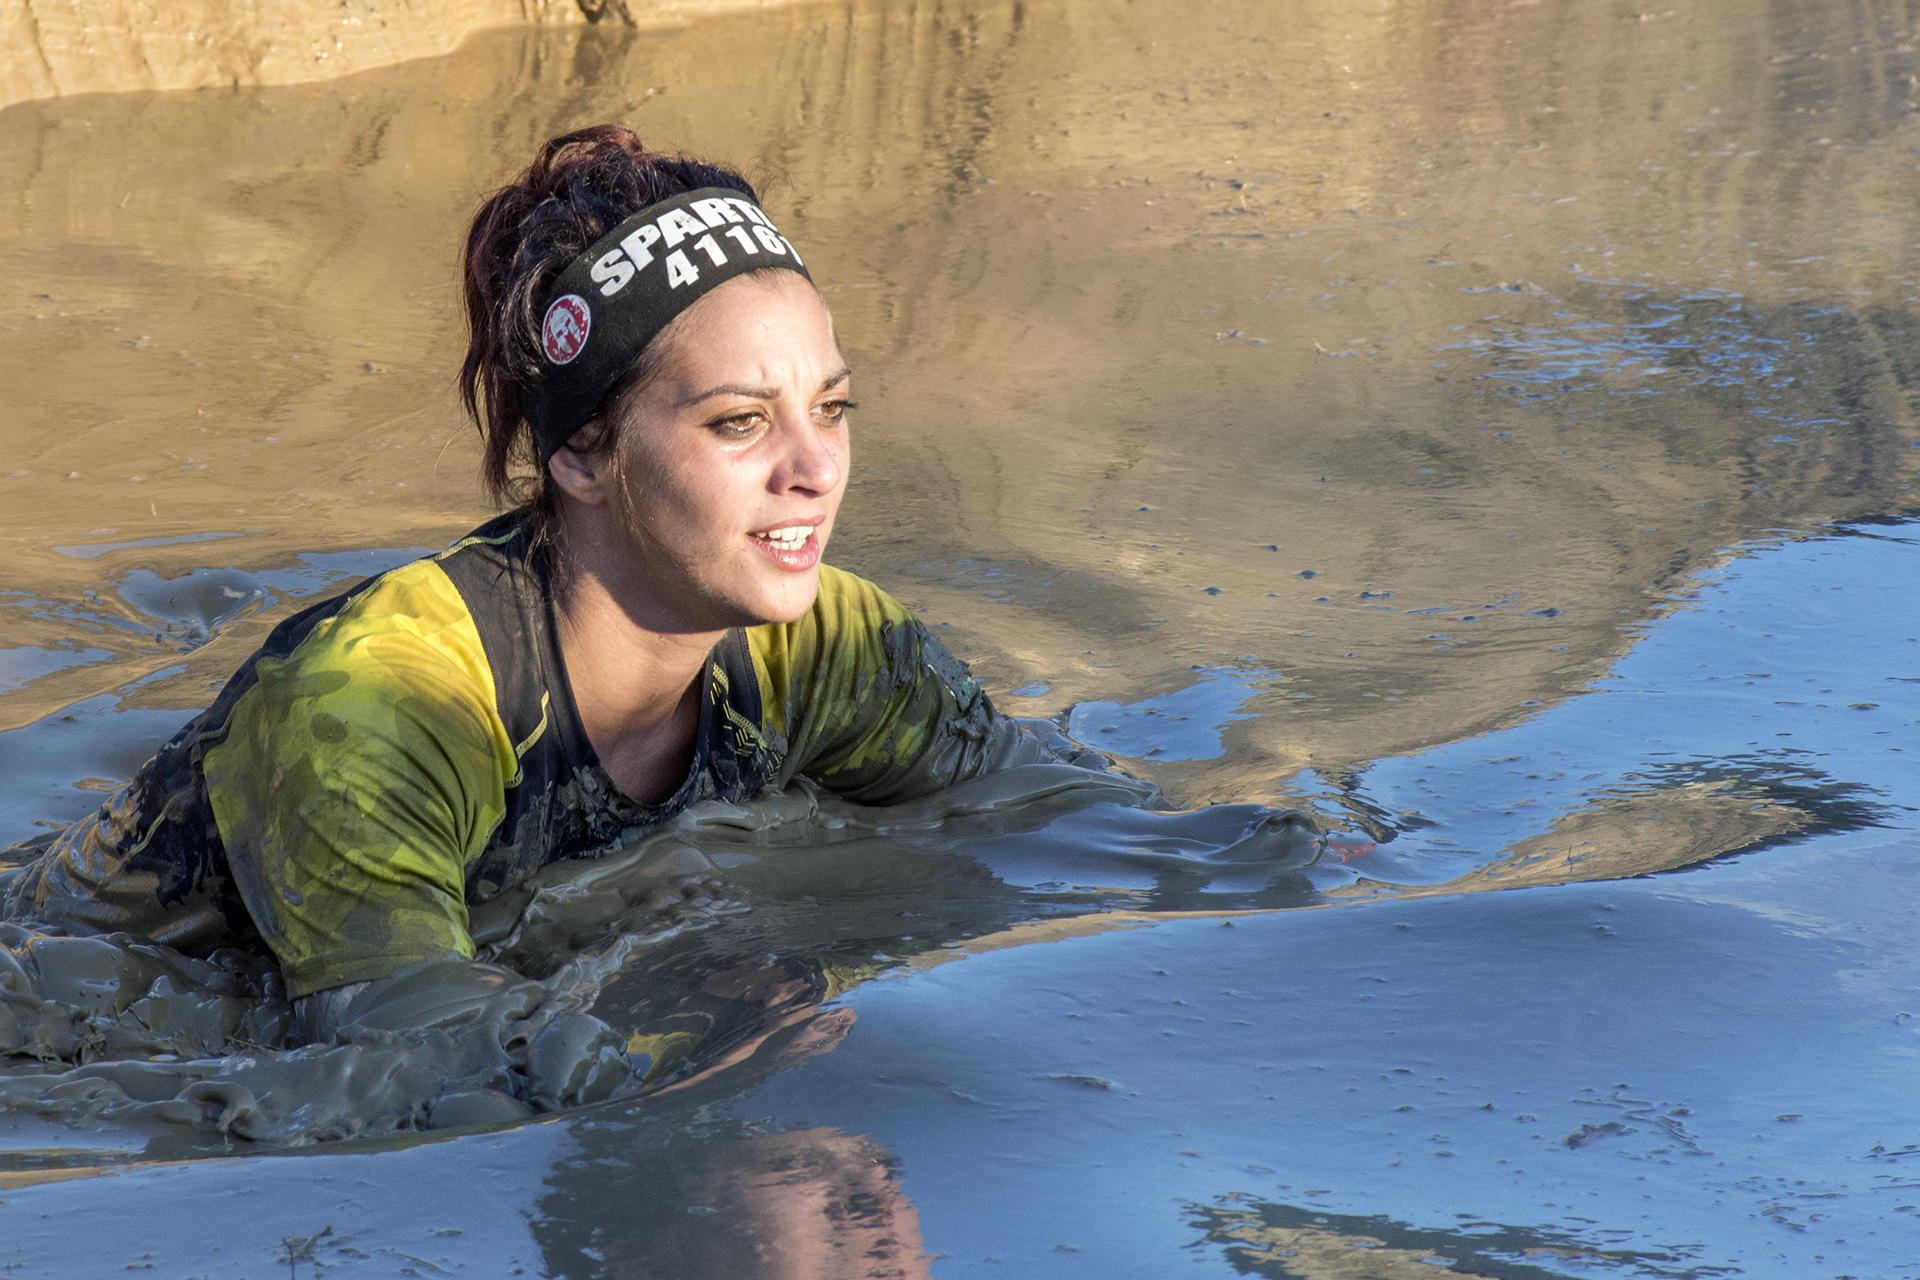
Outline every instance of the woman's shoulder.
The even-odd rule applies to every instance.
[[[432,659],[483,674],[488,666],[475,621],[462,595],[436,558],[425,558],[386,572],[354,593],[333,616],[321,621],[289,657],[301,659],[300,665],[342,663],[377,666],[403,660],[409,665]]]
[[[846,628],[870,627],[876,630],[884,623],[909,620],[912,615],[894,597],[872,582],[853,573],[823,564],[820,573],[820,589],[809,617],[818,625]]]
[[[398,566],[287,619],[235,677],[236,684],[280,687],[280,696],[313,697],[353,690],[349,700],[388,697],[411,691],[458,700],[463,692],[482,705],[492,706],[494,681],[480,629],[464,595],[446,569],[447,558],[469,541],[464,539],[452,549]]]
[[[331,649],[363,660],[391,649],[435,653],[461,667],[486,668],[483,613],[528,611],[522,595],[538,596],[541,588],[528,562],[525,527],[512,512],[489,521],[452,542],[447,549],[401,565],[361,583],[316,610],[326,615],[300,636],[300,646],[312,659]]]
[[[819,595],[807,616],[787,625],[748,629],[763,698],[763,725],[783,743],[782,779],[802,773],[841,793],[869,803],[884,803],[926,793],[979,772],[992,757],[983,744],[1000,741],[991,704],[964,664],[953,657],[911,612],[880,587],[853,574],[822,569]]]
[[[746,628],[749,644],[757,658],[785,655],[795,658],[825,651],[872,649],[877,654],[885,633],[894,626],[912,621],[912,614],[885,590],[858,575],[826,565],[821,565],[817,597],[806,614],[792,622]]]
[[[495,708],[494,685],[484,646],[457,589],[433,557],[388,571],[287,621],[230,681],[208,727],[204,770],[218,810],[222,796],[251,796],[265,760],[327,762],[355,776],[408,777],[426,762],[446,758],[479,768],[501,754],[505,735]]]

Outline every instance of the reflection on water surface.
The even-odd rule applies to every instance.
[[[1236,1272],[1281,1280],[1362,1275],[1378,1280],[1426,1280],[1436,1267],[1450,1268],[1450,1274],[1502,1280],[1546,1280],[1572,1266],[1584,1274],[1632,1274],[1667,1277],[1697,1275],[1677,1254],[1595,1249],[1568,1233],[1511,1228],[1495,1223],[1468,1221],[1449,1231],[1422,1231],[1388,1219],[1318,1214],[1311,1207],[1257,1201],[1245,1195],[1232,1195],[1214,1205],[1193,1207],[1193,1226],[1204,1232],[1207,1243],[1220,1245]]]
[[[652,1274],[648,1240],[706,1237],[730,1274],[823,1274],[885,1231],[890,1266],[959,1274],[1410,1274],[1450,1257],[1461,1274],[1911,1275],[1913,974],[1908,948],[1916,655],[1909,603],[1915,446],[1914,21],[1901,6],[1694,4],[1642,14],[1617,5],[942,4],[804,3],[670,30],[497,31],[440,60],[276,90],[84,97],[7,108],[0,167],[13,233],[0,249],[0,356],[11,373],[0,529],[13,546],[0,587],[0,819],[10,840],[85,810],[304,597],[458,535],[480,519],[472,443],[454,408],[454,237],[479,195],[557,128],[623,116],[650,140],[745,162],[817,267],[859,382],[855,483],[834,555],[923,610],[1013,712],[1054,716],[1181,802],[1298,803],[1383,841],[1371,855],[1281,878],[1152,860],[1078,811],[1020,831],[931,830],[906,856],[854,838],[725,867],[753,908],[635,963],[607,993],[660,1038],[703,1016],[747,1055],[624,1112],[446,1141],[242,1164],[170,1164],[140,1136],[6,1117],[9,1206],[55,1216],[7,1234],[24,1274],[71,1273],[62,1230],[204,1274],[257,1274],[314,1232],[327,1265],[520,1268],[567,1276]],[[159,1225],[246,1184],[300,1205],[190,1235]],[[1363,909],[1146,923],[1155,912],[1339,905]],[[380,1188],[475,1187],[472,1202],[341,1191],[360,1178]],[[1689,1112],[1687,1147],[1615,1097]],[[1560,1140],[1598,1117],[1627,1129],[1574,1148]]]

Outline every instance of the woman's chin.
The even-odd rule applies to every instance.
[[[750,619],[737,625],[760,625],[793,623],[804,617],[812,608],[818,595],[819,573],[817,564],[805,571],[781,574],[782,580],[752,594],[751,598],[740,600],[742,617]]]

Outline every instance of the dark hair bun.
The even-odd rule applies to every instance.
[[[682,193],[706,187],[734,189],[758,202],[752,186],[735,171],[692,159],[649,152],[632,129],[606,123],[564,134],[547,141],[525,171],[485,201],[472,222],[465,245],[463,287],[471,339],[460,376],[460,397],[484,439],[483,481],[498,500],[531,504],[539,515],[551,515],[553,500],[543,475],[536,475],[522,493],[512,477],[514,463],[536,461],[522,400],[538,370],[539,304],[553,280],[600,237],[639,210]]]

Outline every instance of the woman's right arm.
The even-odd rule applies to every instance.
[[[268,947],[279,960],[293,997],[385,977],[406,965],[434,957],[470,958],[464,872],[500,822],[509,768],[517,763],[494,709],[491,679],[477,633],[450,583],[440,592],[430,576],[425,584],[402,582],[405,597],[386,608],[376,595],[318,628],[291,655],[257,663],[252,685],[234,704],[223,738],[202,757],[208,793],[236,885]],[[445,576],[430,564],[422,569],[445,584]]]
[[[382,979],[328,989],[295,999],[293,1037],[300,1043],[326,1045],[390,1033],[418,1033],[439,1028],[467,1040],[480,1035],[493,1044],[500,1069],[512,1080],[511,1096],[541,1112],[602,1100],[633,1077],[633,1069],[620,1034],[582,1009],[598,986],[591,981],[534,982],[504,967],[452,957],[416,962]]]

